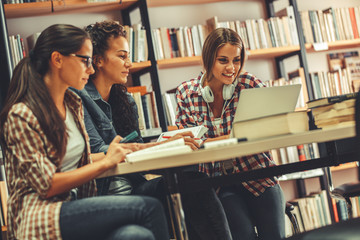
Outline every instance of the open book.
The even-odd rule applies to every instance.
[[[182,138],[164,143],[151,147],[131,153],[127,155],[126,156],[125,161],[128,162],[134,162],[141,161],[158,158],[160,157],[169,156],[169,157],[175,155],[182,153],[187,153],[192,151],[191,147],[186,145],[184,140],[185,139]]]
[[[157,140],[157,142],[159,142],[167,140],[168,138],[173,136],[179,133],[190,131],[193,133],[195,139],[196,138],[201,138],[208,130],[208,128],[203,126],[197,126],[193,127],[181,129],[165,132],[162,133]]]

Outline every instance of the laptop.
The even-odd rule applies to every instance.
[[[241,90],[238,104],[234,119],[234,122],[242,121],[246,120],[278,114],[290,112],[294,111],[297,103],[301,88],[301,84],[290,85],[269,87],[254,88],[246,89]]]

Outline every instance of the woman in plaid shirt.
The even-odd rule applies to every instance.
[[[25,57],[16,67],[10,84],[7,102],[0,116],[1,144],[4,152],[7,181],[9,189],[8,212],[8,239],[43,239],[47,240],[64,239],[119,239],[145,239],[149,240],[160,239],[165,240],[169,239],[164,212],[160,202],[154,198],[135,196],[114,196],[94,197],[96,193],[95,178],[124,160],[125,156],[130,150],[125,149],[119,142],[122,137],[116,136],[110,145],[106,154],[90,154],[89,139],[84,126],[82,105],[79,97],[67,88],[83,89],[90,75],[95,72],[92,66],[92,44],[88,35],[85,31],[71,25],[57,24],[49,27],[43,31],[29,57]]]
[[[197,78],[183,83],[178,87],[176,92],[178,105],[177,116],[177,125],[185,128],[195,126],[202,125],[209,128],[205,141],[210,141],[228,138],[232,125],[241,90],[246,88],[265,87],[263,83],[253,75],[242,70],[245,62],[245,50],[242,40],[236,32],[225,28],[218,28],[210,33],[204,43],[202,54],[202,58],[205,71],[201,73]],[[285,226],[284,222],[285,204],[283,193],[275,177],[244,182],[228,187],[222,187],[218,195],[225,209],[232,234],[234,240],[241,239],[251,240],[256,238],[274,240],[283,238],[285,234]],[[275,165],[269,153],[260,153],[255,155],[237,158],[232,161],[200,164],[199,170],[206,173],[210,176],[217,176],[231,172],[238,172],[267,167]],[[254,229],[255,225],[257,230],[257,235]]]

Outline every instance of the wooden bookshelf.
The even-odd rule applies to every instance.
[[[248,59],[257,59],[272,58],[281,56],[301,50],[299,46],[288,46],[286,47],[282,47],[270,48],[262,49],[250,50],[248,55]]]
[[[171,68],[176,67],[183,67],[188,66],[201,65],[201,56],[195,56],[191,57],[182,57],[167,59],[158,60],[157,62],[159,69]]]
[[[142,70],[151,66],[151,62],[150,61],[146,61],[144,62],[140,62],[132,63],[132,67],[130,69],[130,73],[134,73]]]
[[[28,17],[31,16],[42,16],[58,14],[69,13],[76,11],[76,13],[86,12],[86,13],[106,11],[113,10],[120,10],[125,9],[134,4],[138,2],[138,0],[122,0],[121,5],[118,1],[114,2],[103,2],[89,3],[85,0],[65,0],[63,1],[54,1],[38,2],[15,4],[4,4],[6,18]]]
[[[360,39],[354,39],[350,40],[344,40],[332,42],[328,42],[328,49],[326,50],[321,50],[324,51],[328,51],[344,49],[349,48],[355,48],[360,46]],[[315,50],[313,44],[306,43],[306,51],[310,53],[315,52],[320,52]]]
[[[356,163],[357,162],[348,162],[350,163],[341,164],[338,166],[332,167],[330,168],[332,172],[336,171],[347,170],[345,169],[350,169],[358,167]]]
[[[251,50],[248,51],[248,59],[257,59],[272,58],[276,57],[295,52],[300,50],[300,46],[291,46],[287,47],[280,47],[263,49]],[[190,66],[201,65],[202,61],[200,56],[195,56],[191,57],[182,57],[167,59],[157,60],[157,62],[159,69]]]
[[[147,0],[147,3],[148,7],[154,7],[169,6],[184,5],[201,4],[212,3],[230,1],[239,1],[237,0],[180,0],[182,1],[176,0]],[[259,1],[263,1],[261,0],[256,0]]]

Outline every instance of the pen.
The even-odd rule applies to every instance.
[[[209,149],[219,147],[225,146],[232,145],[236,144],[240,142],[247,141],[247,138],[229,138],[231,139],[217,140],[219,141],[205,142],[201,147],[200,145],[200,149],[205,148],[205,149]]]
[[[120,143],[125,143],[130,141],[134,139],[138,136],[138,134],[136,130],[135,130],[129,134],[120,141]]]

